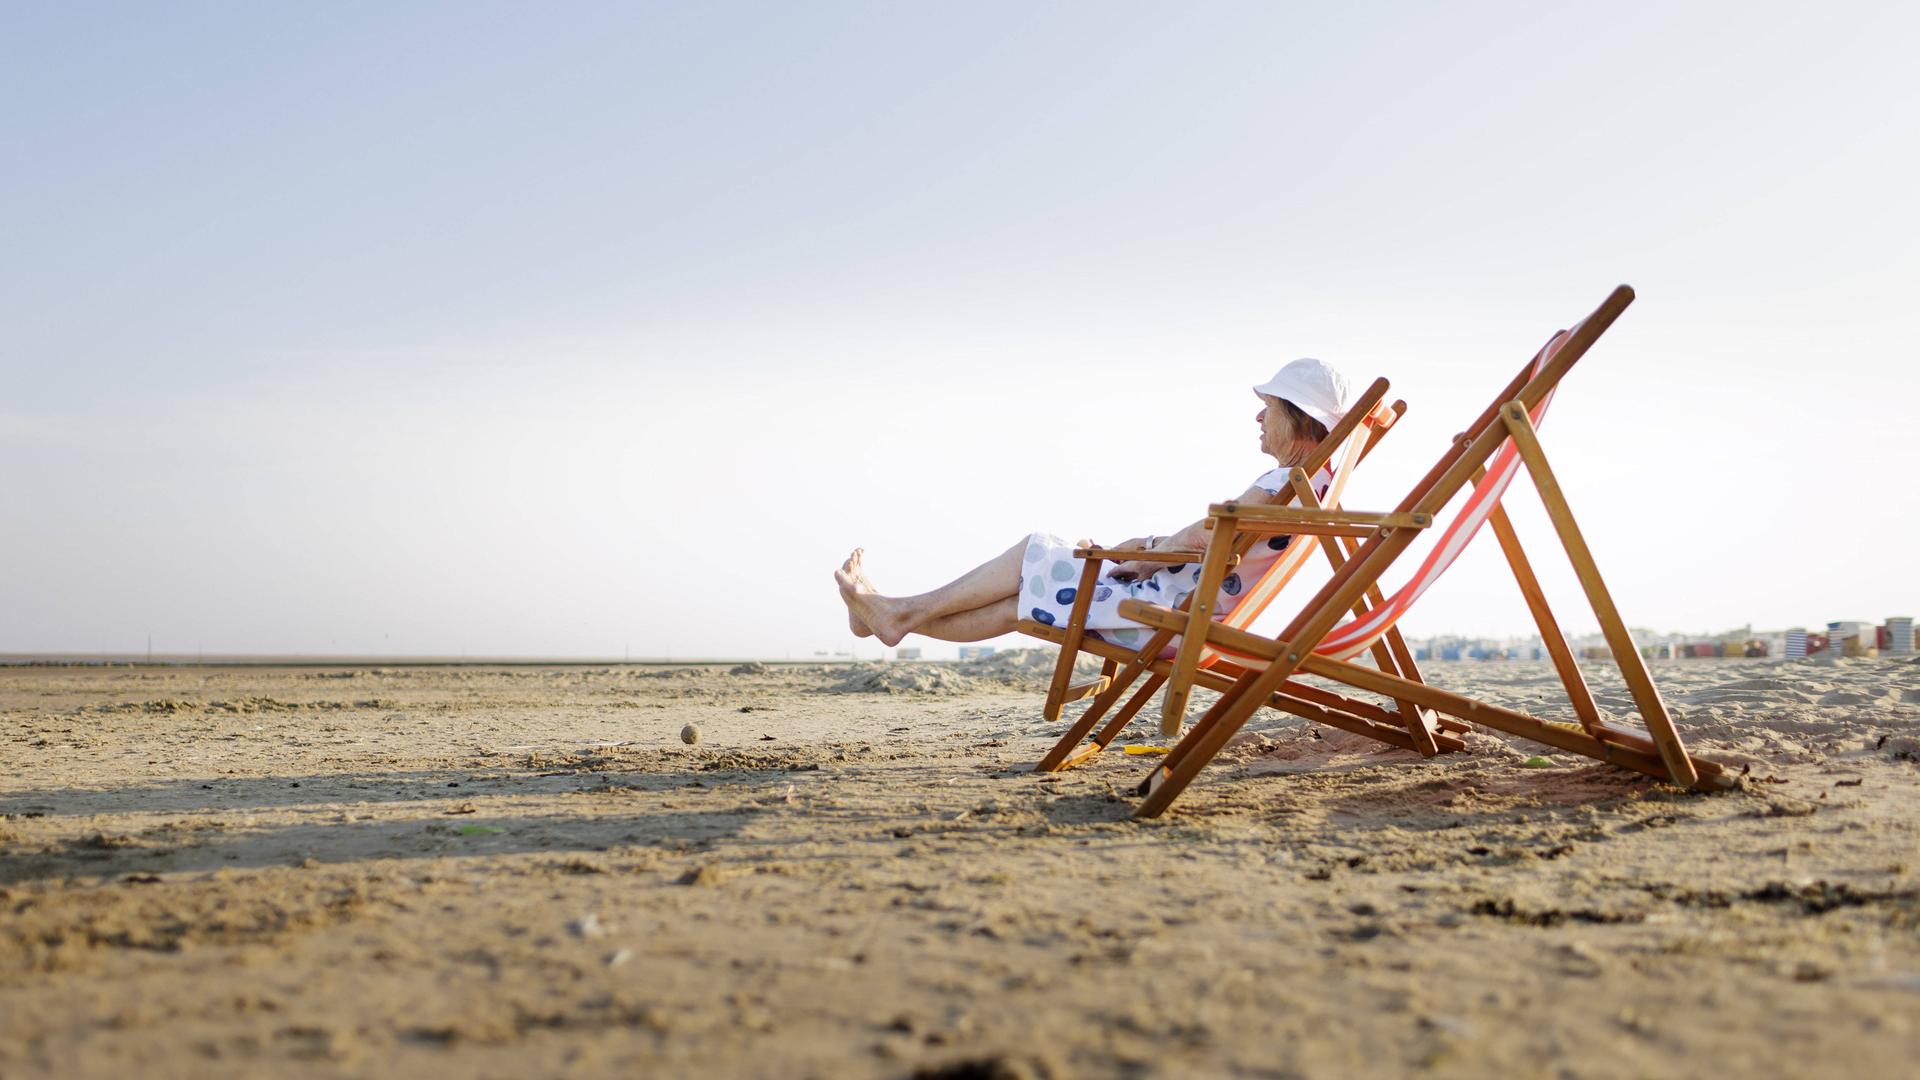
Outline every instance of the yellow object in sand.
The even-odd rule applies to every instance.
[[[1147,745],[1126,745],[1123,752],[1129,756],[1163,755],[1169,753],[1170,747]]]

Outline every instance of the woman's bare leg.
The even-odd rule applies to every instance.
[[[935,639],[953,642],[972,642],[986,640],[1013,632],[1018,618],[1018,597],[1008,597],[988,605],[970,610],[937,617],[915,628],[914,633]]]
[[[866,578],[861,565],[862,550],[857,548],[834,575],[850,614],[850,623],[862,624],[887,646],[895,645],[909,633],[918,632],[922,625],[943,616],[972,611],[1017,596],[1020,584],[1020,569],[1027,542],[1024,538],[1004,552],[940,588],[916,596],[899,598],[880,595]]]

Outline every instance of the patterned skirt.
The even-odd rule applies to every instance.
[[[1117,611],[1122,600],[1136,599],[1168,606],[1178,605],[1199,586],[1200,562],[1168,565],[1148,576],[1125,583],[1103,576],[1097,582],[1085,624],[1089,637],[1136,649],[1150,637],[1153,630],[1126,618]],[[1085,561],[1072,555],[1076,546],[1048,533],[1030,534],[1023,556],[1021,589],[1017,598],[1019,614],[1047,626],[1069,623]],[[1243,565],[1223,581],[1215,618],[1229,611],[1242,588]]]

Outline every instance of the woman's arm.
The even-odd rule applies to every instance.
[[[1166,550],[1204,552],[1211,532],[1206,526],[1206,519],[1200,519],[1158,539],[1150,546],[1155,550]],[[1108,572],[1107,576],[1124,581],[1147,576],[1160,569],[1166,564],[1141,560],[1134,560],[1115,564]],[[1277,502],[1278,496],[1256,485],[1248,488],[1236,501],[1246,505],[1262,505]],[[1116,545],[1114,550],[1140,550],[1148,546],[1143,539],[1137,546]]]

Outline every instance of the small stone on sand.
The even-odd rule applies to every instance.
[[[682,729],[680,733],[680,737],[683,742],[689,745],[695,744],[699,741],[700,735],[700,731],[698,727],[691,723],[687,723]]]

